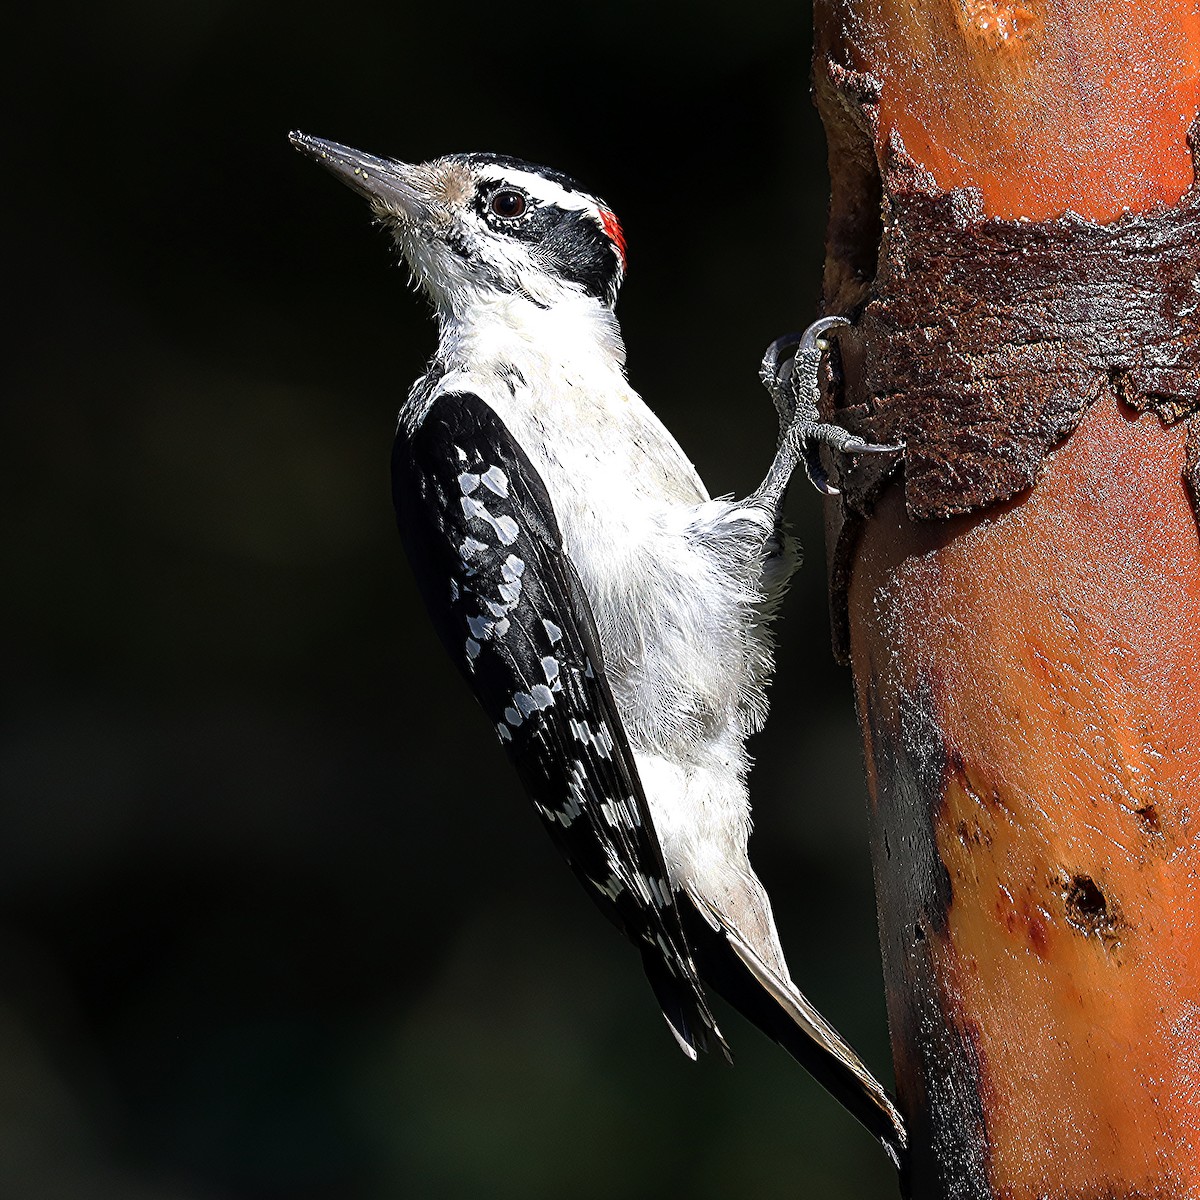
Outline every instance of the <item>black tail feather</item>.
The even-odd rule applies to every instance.
[[[665,1018],[681,1047],[694,1059],[698,1052],[711,1049],[714,1042],[728,1062],[732,1062],[731,1054],[702,993],[690,986],[671,972],[663,956],[650,947],[646,947],[642,954],[643,967]]]
[[[899,1168],[906,1154],[907,1139],[902,1125],[872,1097],[849,1065],[841,1061],[813,1040],[793,1019],[787,1011],[754,976],[730,944],[724,932],[713,927],[687,900],[680,900],[684,925],[701,978],[730,1004],[793,1057],[879,1141]]]

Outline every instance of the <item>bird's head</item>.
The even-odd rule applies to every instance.
[[[625,247],[620,225],[610,209],[562,173],[496,154],[454,154],[419,165],[383,159],[294,131],[289,140],[368,200],[378,218],[389,227],[416,280],[442,315],[460,314],[476,304],[504,295],[520,296],[543,308],[585,296],[611,309],[625,271]]]

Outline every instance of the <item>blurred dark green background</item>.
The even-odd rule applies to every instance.
[[[808,7],[778,3],[576,6],[224,3],[46,5],[9,39],[4,203],[12,298],[6,351],[4,708],[0,842],[0,1196],[7,1200],[129,1200],[621,1197],[892,1197],[895,1187],[881,1151],[799,1069],[731,1012],[720,1013],[739,1065],[688,1064],[673,1045],[634,956],[592,908],[541,832],[484,721],[426,629],[393,529],[387,475],[394,411],[432,346],[433,328],[361,202],[286,145],[293,126],[382,154],[424,159],[450,150],[497,149],[569,170],[617,208],[630,240],[631,273],[620,305],[632,378],[694,457],[714,493],[752,488],[773,451],[774,417],[755,372],[765,342],[815,315],[826,191],[823,138],[807,97]],[[755,859],[772,892],[797,979],[881,1073],[889,1073],[860,769],[848,674],[830,661],[818,498],[798,486],[790,510],[811,556],[786,607],[772,723],[757,743]]]

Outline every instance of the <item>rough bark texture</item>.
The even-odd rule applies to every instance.
[[[838,648],[853,664],[872,803],[872,838],[897,1085],[915,1146],[904,1184],[913,1196],[1061,1200],[1200,1196],[1200,542],[1195,507],[1200,491],[1200,195],[1186,135],[1200,113],[1200,4],[1150,4],[1134,10],[1113,3],[831,0],[817,5],[815,91],[829,135],[833,186],[825,284],[826,309],[854,317],[831,364],[828,410],[874,439],[905,438],[904,458],[862,460],[841,477],[846,494],[829,508],[832,599]]]
[[[1152,409],[1168,424],[1200,409],[1200,322],[1196,281],[1200,274],[1200,187],[1194,186],[1179,204],[1101,224],[1072,215],[1041,223],[986,218],[977,191],[942,192],[893,135],[884,162],[886,197],[881,256],[872,297],[851,335],[839,339],[848,394],[868,401],[834,412],[835,419],[879,443],[905,442],[903,487],[908,513],[921,520],[967,512],[1011,498],[1034,484],[1048,451],[1063,441],[1108,384],[1137,411]],[[850,508],[866,515],[891,465],[866,455],[851,463],[840,479]]]
[[[920,520],[967,513],[1013,498],[1035,484],[1047,454],[1067,437],[1093,402],[1110,392],[1136,412],[1153,411],[1168,425],[1200,412],[1200,123],[1197,117],[1188,136],[1195,166],[1192,185],[1179,202],[1101,224],[1070,213],[1042,222],[988,218],[976,188],[942,192],[930,174],[912,160],[894,130],[865,190],[882,209],[870,291],[856,297],[857,287],[836,289],[860,309],[856,326],[838,338],[839,387],[830,390],[827,416],[876,443],[904,443],[902,482],[908,514]],[[900,456],[866,456],[829,465],[845,497],[839,510],[832,569],[836,651],[845,658],[845,586],[861,524],[901,463]],[[856,104],[871,141],[878,139],[879,82],[836,67],[826,72],[825,94],[836,89],[842,112]],[[1191,488],[1194,469],[1189,460],[1183,475]]]

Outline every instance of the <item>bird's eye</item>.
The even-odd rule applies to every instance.
[[[502,218],[513,219],[522,216],[526,210],[527,204],[526,198],[520,191],[506,189],[497,192],[491,199],[490,206],[491,212]]]

